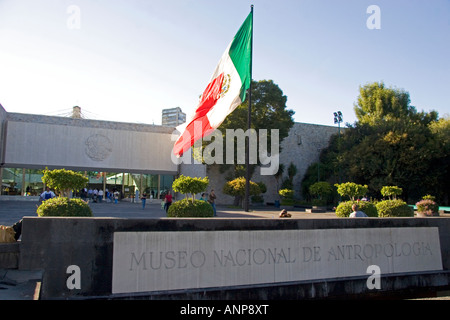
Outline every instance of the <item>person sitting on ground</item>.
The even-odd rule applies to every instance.
[[[358,217],[368,217],[364,212],[357,210],[359,209],[357,204],[353,204],[352,207],[353,212],[351,213],[349,217],[351,218]]]
[[[291,217],[291,214],[288,213],[286,209],[284,209],[280,212],[279,216],[280,218]]]

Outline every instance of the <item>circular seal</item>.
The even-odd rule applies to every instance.
[[[112,151],[112,144],[108,137],[100,134],[95,134],[88,137],[85,142],[86,146],[85,151],[88,157],[96,161],[102,161],[106,159],[110,155]]]

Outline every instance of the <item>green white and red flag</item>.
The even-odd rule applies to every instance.
[[[185,123],[176,129],[181,133],[174,145],[173,150],[175,156],[180,157],[198,140],[210,134],[220,126],[220,125],[231,112],[245,100],[246,93],[250,86],[251,76],[252,42],[253,12],[250,12],[246,19],[229,45],[222,56],[211,78],[209,83],[201,96],[199,104],[194,113]]]

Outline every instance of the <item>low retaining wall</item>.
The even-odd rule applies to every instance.
[[[382,218],[350,219],[219,219],[124,219],[102,218],[52,218],[24,217],[19,266],[20,270],[44,270],[44,275],[41,290],[41,299],[96,298],[195,299],[299,299],[303,299],[359,295],[376,295],[382,293],[408,290],[412,288],[428,290],[448,290],[450,266],[450,218],[398,218],[394,219]],[[221,286],[205,288],[180,289],[133,293],[113,293],[114,233],[123,232],[152,232],[217,231],[260,231],[305,230],[360,229],[367,230],[375,228],[427,228],[437,229],[441,253],[442,270],[423,272],[405,272],[381,276],[381,290],[369,290],[366,284],[368,276],[341,277],[243,285]],[[134,264],[146,267],[141,260],[143,255],[134,257]],[[287,256],[288,252],[285,250],[283,259],[288,262],[293,262],[293,258]],[[168,256],[167,267],[174,261],[174,256]],[[313,259],[315,250],[311,248],[311,255],[307,259]],[[74,276],[79,276],[79,281],[72,281]],[[242,255],[236,263],[244,262]],[[178,260],[181,268],[185,264]],[[194,265],[202,262],[193,261]]]
[[[13,243],[0,243],[0,269],[17,269],[19,265],[20,247],[20,242],[15,242]]]

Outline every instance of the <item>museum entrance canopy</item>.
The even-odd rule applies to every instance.
[[[40,183],[31,175],[40,175],[38,171],[46,168],[50,169],[63,168],[81,172],[107,172],[109,180],[114,178],[123,180],[124,176],[144,175],[157,177],[153,181],[161,181],[177,174],[179,168],[171,161],[171,152],[173,143],[171,139],[173,128],[154,125],[127,123],[48,116],[30,114],[8,113],[0,105],[0,161],[2,189],[9,187],[8,179],[20,185],[25,178],[29,186]]]

